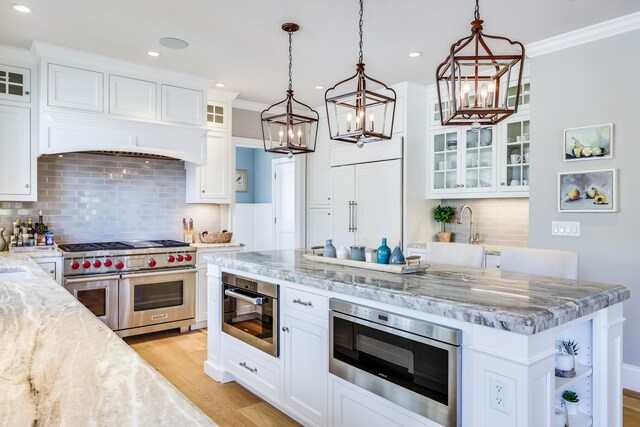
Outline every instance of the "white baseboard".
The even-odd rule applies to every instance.
[[[226,383],[235,380],[233,376],[227,372],[219,369],[212,364],[208,360],[204,362],[204,371],[208,376],[221,383]]]
[[[623,363],[622,368],[622,383],[623,388],[635,391],[640,392],[640,367],[638,366]]]

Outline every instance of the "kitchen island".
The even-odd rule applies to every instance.
[[[55,282],[26,255],[0,253],[0,426],[48,425],[122,425],[152,426],[165,425],[185,425],[210,426],[214,423],[68,292]]]
[[[554,407],[560,403],[559,396],[564,389],[576,390],[581,396],[580,413],[572,417],[573,425],[621,426],[621,394],[622,302],[630,297],[629,290],[621,286],[478,269],[433,265],[425,275],[398,275],[342,266],[322,264],[305,259],[302,251],[266,251],[223,255],[210,258],[209,357],[204,370],[219,381],[238,380],[293,417],[309,425],[346,425],[350,422],[365,424],[367,419],[385,416],[399,425],[440,425],[405,410],[328,372],[329,344],[329,299],[335,298],[457,329],[461,335],[460,387],[459,393],[460,409],[456,424],[466,426],[554,426]],[[224,271],[280,285],[279,299],[281,330],[280,357],[267,356],[221,332],[221,275]],[[577,358],[579,375],[573,379],[559,379],[554,376],[556,340],[579,340],[582,350]],[[306,340],[307,348],[313,342],[320,347],[305,351],[296,346],[295,338],[306,325],[302,321],[324,330],[307,327],[316,341]],[[296,374],[313,377],[303,384],[296,383]],[[309,395],[308,388],[316,390],[316,396]],[[272,377],[260,376],[266,369]],[[240,370],[232,363],[240,359]]]

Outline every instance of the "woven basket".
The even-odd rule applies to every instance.
[[[201,242],[206,243],[228,243],[231,241],[233,234],[232,232],[204,232],[199,234]]]

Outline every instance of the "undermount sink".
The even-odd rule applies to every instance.
[[[19,281],[33,279],[33,277],[30,272],[26,269],[12,268],[6,268],[4,269],[0,269],[0,281]]]

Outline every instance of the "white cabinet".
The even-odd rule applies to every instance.
[[[103,112],[104,78],[104,74],[100,72],[84,69],[54,64],[48,64],[47,106],[96,112]]]
[[[42,257],[40,258],[33,258],[34,262],[43,270],[51,276],[51,278],[60,284],[62,284],[62,257]]]
[[[498,269],[500,266],[500,260],[501,258],[499,254],[495,254],[485,253],[484,260],[484,268],[489,269]]]
[[[231,202],[231,170],[230,141],[227,133],[223,132],[211,132],[207,139],[207,153],[205,166],[199,166],[189,163],[185,165],[187,171],[186,178],[186,183],[187,187],[186,198],[186,203],[206,203],[227,204]]]
[[[221,129],[223,130],[228,129],[229,115],[230,113],[228,104],[223,102],[209,100],[207,104],[207,126],[211,129]]]
[[[327,207],[331,205],[331,195],[332,193],[330,176],[331,166],[331,141],[328,134],[328,127],[325,119],[321,117],[318,127],[318,135],[315,152],[305,156],[306,158],[307,180],[307,204],[309,208],[318,207]]]
[[[110,86],[109,93],[109,113],[115,115],[155,120],[157,116],[157,85],[155,82],[136,79],[115,75],[109,75]]]
[[[35,200],[36,195],[35,190],[32,186],[32,178],[35,174],[31,149],[31,108],[0,105],[0,151],[3,157],[0,161],[0,200],[30,200]]]
[[[528,194],[530,182],[530,129],[530,122],[527,116],[518,115],[505,120],[503,127],[504,131],[501,137],[501,145],[502,149],[500,153],[501,157],[500,185],[500,191],[508,194],[519,195],[516,193],[524,193]]]
[[[307,219],[308,223],[307,230],[307,238],[306,245],[307,247],[318,246],[324,246],[327,239],[331,238],[332,234],[332,217],[330,208],[312,208],[307,210]]]
[[[26,68],[16,67],[3,64],[0,64],[0,100],[5,100],[23,102],[31,102],[30,70]]]
[[[332,181],[333,197],[332,214],[334,246],[338,247],[356,244],[372,247],[378,247],[382,237],[387,237],[392,245],[402,239],[402,159],[392,160],[332,168]]]
[[[169,85],[162,84],[162,107],[161,118],[163,121],[181,124],[203,125],[203,114],[205,109],[204,102],[204,94],[202,91]]]

